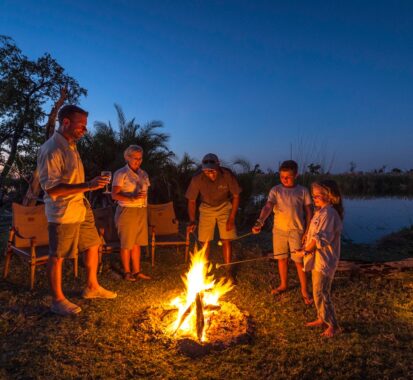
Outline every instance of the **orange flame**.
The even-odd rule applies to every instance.
[[[174,333],[178,333],[182,335],[190,335],[196,339],[197,335],[195,301],[197,294],[201,294],[203,302],[204,310],[205,327],[203,331],[202,342],[206,341],[205,333],[208,323],[211,310],[208,310],[208,306],[219,306],[219,298],[234,288],[230,280],[222,278],[217,282],[211,273],[212,268],[212,264],[208,263],[206,255],[206,245],[201,250],[194,252],[191,256],[191,262],[189,270],[182,278],[186,288],[186,293],[174,299],[171,303],[174,307],[178,308],[178,313],[177,318],[174,323],[170,326],[170,331]],[[185,318],[184,313],[188,313],[189,313]]]

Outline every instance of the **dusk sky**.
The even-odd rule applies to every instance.
[[[198,160],[207,152],[214,152],[226,162],[240,157],[261,165],[262,169],[276,168],[279,162],[290,157],[291,143],[293,158],[299,161],[317,162],[321,160],[335,172],[348,171],[350,160],[357,164],[356,170],[370,170],[383,167],[413,169],[413,1],[107,1],[22,1],[0,0],[0,34],[10,36],[28,57],[34,59],[48,51],[89,93],[79,103],[90,112],[89,127],[93,128],[93,121],[110,121],[117,126],[114,102],[122,107],[128,119],[135,117],[141,124],[153,120],[162,120],[170,137],[170,147],[180,158],[185,151]]]

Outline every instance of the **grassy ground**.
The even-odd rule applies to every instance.
[[[345,273],[338,273],[334,282],[333,298],[344,333],[330,340],[319,337],[321,330],[304,328],[304,323],[315,318],[314,308],[305,306],[301,299],[294,269],[290,270],[291,290],[276,299],[269,295],[269,289],[277,283],[277,272],[272,262],[260,262],[242,265],[238,272],[239,285],[225,298],[251,314],[254,327],[254,336],[250,343],[240,345],[196,359],[190,359],[178,353],[174,346],[168,346],[136,328],[138,315],[145,307],[167,302],[183,289],[180,275],[184,273],[183,258],[172,251],[160,251],[151,282],[126,283],[115,273],[119,266],[116,257],[106,257],[104,269],[100,278],[103,285],[119,292],[116,300],[90,301],[81,299],[80,294],[84,280],[84,269],[80,270],[81,279],[74,281],[70,265],[66,264],[64,285],[68,296],[83,308],[80,316],[64,318],[51,314],[48,308],[50,301],[44,268],[38,268],[35,292],[28,291],[28,268],[14,257],[10,279],[0,281],[0,378],[105,378],[237,379],[273,378],[284,379],[324,379],[413,378],[413,272],[404,272],[387,276],[350,276]],[[382,258],[413,256],[409,240],[400,248],[391,248],[344,247],[344,256],[370,257],[374,252]],[[271,244],[267,236],[263,236],[258,249],[258,240],[235,244],[235,250],[239,258],[257,256]],[[221,260],[216,249],[211,257],[215,261]],[[150,272],[149,264],[145,260],[143,268]],[[3,257],[0,262],[2,268],[4,263]]]

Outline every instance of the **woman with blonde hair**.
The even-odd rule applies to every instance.
[[[141,246],[146,246],[148,242],[147,207],[147,192],[150,185],[149,179],[147,173],[140,168],[143,160],[143,149],[137,145],[130,145],[124,152],[124,157],[126,162],[125,166],[115,172],[112,187],[112,199],[116,200],[118,204],[115,215],[115,222],[120,239],[121,245],[120,255],[123,268],[123,275],[125,280],[130,281],[135,281],[139,279],[147,280],[151,278],[140,271],[140,266]]]
[[[325,180],[312,183],[311,190],[316,210],[311,220],[307,235],[304,249],[296,252],[304,257],[304,271],[312,271],[313,294],[314,302],[317,312],[317,320],[307,323],[307,326],[312,327],[321,326],[327,327],[321,335],[325,337],[332,337],[340,331],[331,297],[331,287],[335,272],[340,258],[342,222],[344,213],[341,194],[336,182],[331,180]]]

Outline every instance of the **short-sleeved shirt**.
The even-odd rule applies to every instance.
[[[85,178],[83,165],[75,144],[70,144],[62,134],[57,131],[55,131],[51,138],[43,144],[40,148],[37,160],[40,184],[45,193],[44,198],[46,214],[48,221],[54,223],[66,224],[73,223],[80,223],[85,220],[86,210],[84,203],[84,196],[83,192],[70,195],[65,195],[51,198],[46,191],[60,184],[79,184],[85,182]]]
[[[343,226],[341,218],[333,206],[329,205],[315,212],[315,213],[311,221],[307,234],[307,242],[308,242],[314,239],[316,243],[316,253],[315,253],[313,270],[320,272],[329,277],[333,277],[339,262],[341,246],[341,233]]]
[[[211,181],[202,171],[194,175],[187,190],[185,195],[188,200],[196,200],[200,194],[201,202],[210,206],[218,206],[231,200],[234,195],[237,195],[242,191],[235,176],[229,169],[220,167],[217,172],[217,177],[215,181]]]
[[[135,194],[141,192],[147,192],[150,185],[148,174],[143,170],[139,168],[136,172],[131,169],[127,163],[125,166],[115,172],[112,186],[118,186],[121,188],[121,192],[127,195]],[[135,199],[128,201],[118,201],[118,204],[123,207],[147,207],[147,196],[139,199]]]
[[[274,229],[285,231],[296,230],[305,231],[305,216],[304,207],[312,204],[310,193],[307,188],[297,185],[291,188],[285,187],[282,185],[276,185],[270,190],[267,202],[273,203],[274,221]]]

